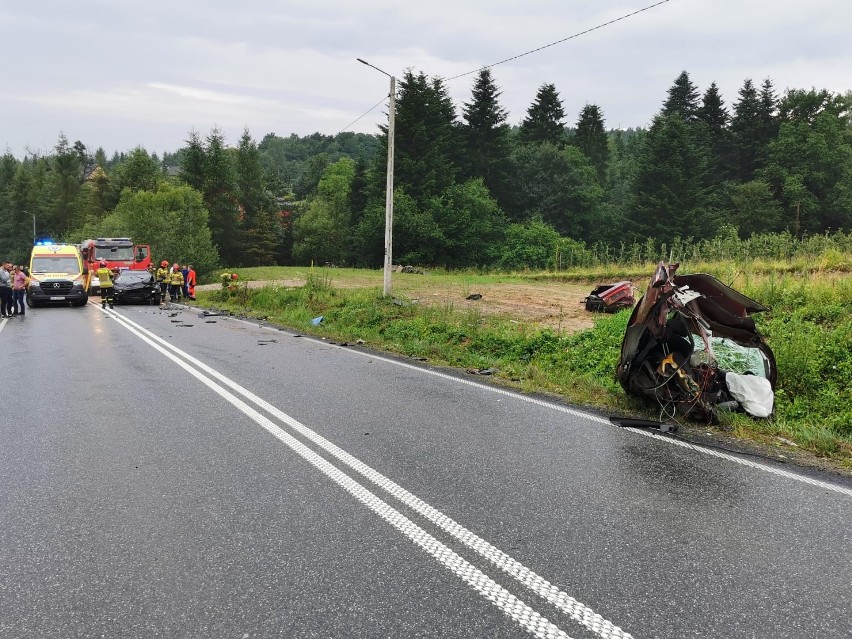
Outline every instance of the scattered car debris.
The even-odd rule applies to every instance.
[[[483,369],[467,369],[467,372],[470,374],[488,376],[498,373],[500,369],[494,368],[487,368]]]
[[[610,416],[610,422],[615,425],[622,428],[654,428],[662,433],[675,432],[678,430],[678,425],[657,421],[626,417]]]
[[[215,320],[206,320],[205,323],[209,323],[207,324],[213,323],[217,323],[217,321]]]
[[[205,310],[199,313],[198,312],[198,317],[210,317],[221,316],[225,314],[215,310]]]
[[[324,316],[320,316],[316,317],[311,320],[312,325],[316,326],[321,324],[324,320]]]
[[[592,312],[608,312],[613,313],[625,308],[632,308],[635,303],[633,285],[628,281],[622,281],[612,284],[601,284],[595,287],[588,296],[584,300],[586,310]]]
[[[719,410],[729,409],[742,410],[755,417],[765,417],[771,414],[777,377],[776,362],[773,352],[758,331],[750,314],[769,310],[762,305],[727,286],[708,274],[674,275],[680,264],[665,265],[660,261],[650,281],[650,285],[633,310],[626,329],[616,373],[618,381],[627,392],[659,405],[662,413],[672,418],[678,415],[697,421],[717,422]]]
[[[478,300],[482,298],[482,294],[478,293],[473,293],[469,295],[464,299],[471,300]]]

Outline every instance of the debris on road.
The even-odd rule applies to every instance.
[[[482,294],[478,293],[473,293],[469,295],[464,299],[471,300],[478,300],[482,298]]]
[[[470,374],[487,376],[495,374],[499,372],[499,369],[495,368],[476,369],[467,369],[467,372]]]

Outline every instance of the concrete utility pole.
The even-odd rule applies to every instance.
[[[383,296],[387,297],[391,294],[392,241],[393,211],[393,184],[394,162],[394,136],[396,80],[394,76],[360,58],[355,58],[363,64],[369,66],[386,75],[390,78],[389,110],[388,117],[388,146],[386,192],[386,217]]]

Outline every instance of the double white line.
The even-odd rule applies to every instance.
[[[632,636],[486,541],[299,422],[212,368],[115,311],[102,309],[103,313],[115,319],[128,330],[200,381],[278,439],[423,549],[439,562],[458,576],[534,636],[544,638],[568,638],[566,633],[374,493],[295,438],[255,408],[261,409],[384,491],[470,549],[474,551],[572,619],[604,639],[626,639]]]

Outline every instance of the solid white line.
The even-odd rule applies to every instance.
[[[467,583],[535,637],[571,639],[567,634],[412,521],[299,441],[223,387],[213,381],[147,336],[148,331],[142,327],[135,328],[135,323],[118,313],[101,309],[103,313],[115,317],[122,326],[181,367],[278,439],[423,549],[439,562]],[[176,353],[182,351],[171,346]],[[156,335],[150,335],[162,342]]]
[[[407,506],[488,560],[528,588],[589,629],[606,639],[630,639],[631,635],[558,588],[511,557],[381,474],[277,408],[220,373],[124,316],[116,313],[118,320],[127,324],[129,329],[141,332],[216,379],[289,426],[327,452],[398,499]]]
[[[4,319],[0,320],[0,331],[1,333],[3,329],[8,322],[8,318],[2,318]]]
[[[446,379],[498,394],[604,425],[613,427],[612,423],[607,419],[594,414],[575,409],[513,391],[492,386],[429,369],[355,349],[343,347],[310,337],[305,337],[305,339],[321,344],[334,347],[347,352],[413,370],[424,374]],[[813,478],[801,474],[767,465],[733,454],[726,453],[643,429],[628,427],[618,427],[619,429],[646,436],[670,444],[690,449],[696,452],[719,458],[744,466],[841,494],[852,497],[852,488]],[[269,330],[277,330],[249,322],[245,323]]]
[[[696,444],[673,438],[651,431],[630,427],[624,427],[623,429],[638,434],[713,456],[794,480],[852,497],[852,489],[795,473],[782,469],[769,466],[725,452],[706,448]]]

